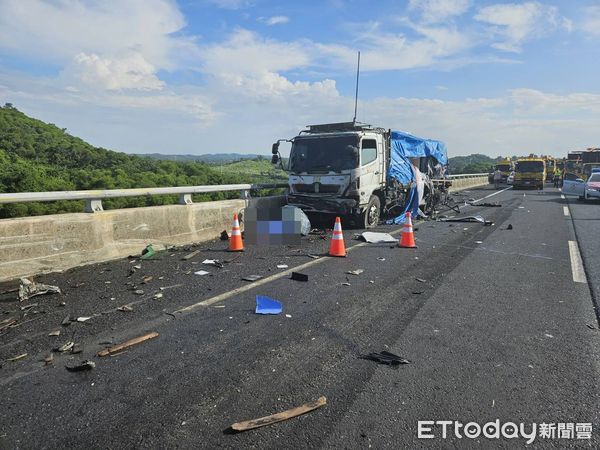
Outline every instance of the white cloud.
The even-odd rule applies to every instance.
[[[496,4],[481,8],[475,16],[475,20],[492,25],[490,29],[492,35],[502,39],[491,46],[508,52],[520,52],[523,43],[530,39],[543,36],[560,29],[571,31],[572,25],[571,21],[561,16],[556,7],[543,5],[538,2],[525,2],[523,3],[516,3]]]
[[[259,17],[258,20],[259,22],[264,23],[270,26],[275,25],[288,23],[290,19],[289,18],[288,16],[284,16],[280,15],[281,16],[263,17]]]
[[[582,22],[582,28],[584,32],[590,35],[595,37],[600,36],[600,6],[593,6],[584,9],[584,18]]]
[[[421,14],[422,20],[428,23],[439,23],[463,14],[471,7],[471,0],[409,0],[409,9],[414,10],[418,10]]]

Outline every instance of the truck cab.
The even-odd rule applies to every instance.
[[[515,171],[515,175],[513,184],[513,188],[516,189],[528,187],[535,188],[543,190],[546,177],[546,164],[544,159],[540,158],[525,158],[517,160]]]

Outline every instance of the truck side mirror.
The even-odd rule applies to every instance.
[[[279,161],[279,156],[276,154],[275,153],[272,157],[271,162],[273,164],[277,164]]]
[[[277,155],[279,147],[279,142],[275,142],[272,146],[272,153],[273,155]]]

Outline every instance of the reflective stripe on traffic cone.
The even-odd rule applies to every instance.
[[[344,243],[340,217],[336,217],[336,219],[332,237],[330,246],[329,255],[332,256],[342,257],[346,256],[345,244]]]
[[[243,251],[244,249],[240,228],[237,214],[234,214],[232,230],[231,235],[229,239],[229,246],[228,251]]]
[[[413,229],[411,219],[411,213],[406,211],[404,226],[399,244],[400,247],[409,248],[416,248],[414,237]]]

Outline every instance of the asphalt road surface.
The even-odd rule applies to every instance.
[[[418,249],[398,248],[389,244],[365,244],[353,238],[358,230],[344,230],[347,258],[308,257],[327,254],[330,231],[303,239],[302,247],[250,248],[242,254],[228,254],[222,241],[166,251],[149,260],[125,259],[35,278],[61,287],[63,295],[43,295],[19,304],[13,291],[0,295],[0,321],[15,317],[17,326],[0,331],[0,448],[482,448],[525,448],[526,437],[497,438],[456,436],[453,423],[444,439],[439,424],[420,431],[433,438],[419,438],[419,421],[455,421],[483,425],[488,422],[524,424],[527,434],[537,424],[534,448],[600,448],[600,334],[595,306],[600,290],[600,242],[598,238],[600,205],[561,198],[559,190],[499,192],[488,186],[456,194],[460,200],[488,198],[462,208],[457,217],[480,214],[495,225],[427,221],[414,224]],[[298,406],[325,395],[328,405],[300,417],[244,433],[231,433],[231,423],[257,418]],[[114,356],[99,357],[95,354],[111,343],[118,343],[154,331],[160,335]],[[283,314],[266,316],[254,314],[256,295],[266,295],[283,302]],[[395,368],[360,358],[364,354],[386,350],[411,361]],[[81,354],[54,353],[51,365],[42,361],[56,348],[70,341],[78,342]],[[64,367],[88,359],[97,363],[92,371],[72,373]],[[296,267],[310,277],[308,282],[291,281],[289,271]],[[201,264],[208,257],[226,261],[222,269]],[[265,277],[251,284],[240,279],[253,273]],[[61,325],[65,318],[85,317],[90,320]],[[399,233],[399,226],[380,226],[381,231]],[[499,202],[501,207],[478,207],[487,202]],[[345,273],[356,268],[365,270],[359,276]],[[542,429],[549,429],[555,438],[542,437]],[[197,256],[183,260],[192,250],[201,250]],[[202,269],[211,273],[202,277],[193,273]],[[0,292],[10,290],[16,284],[7,283]],[[116,309],[127,304],[131,312]]]

